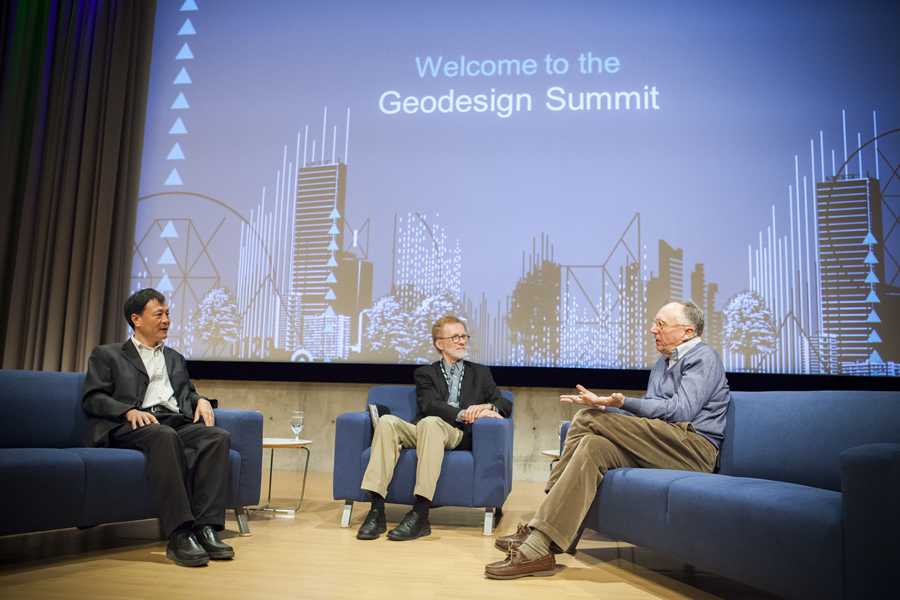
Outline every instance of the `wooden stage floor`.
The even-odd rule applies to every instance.
[[[560,555],[555,577],[493,581],[483,577],[484,564],[504,558],[493,546],[493,538],[482,536],[482,512],[478,509],[442,508],[431,510],[432,536],[409,542],[393,542],[384,538],[361,542],[354,537],[369,506],[356,504],[350,528],[339,528],[342,503],[331,498],[331,474],[310,473],[303,508],[295,515],[256,513],[250,518],[251,537],[239,537],[232,512],[221,537],[235,548],[236,556],[233,561],[214,561],[204,568],[180,568],[165,558],[166,543],[155,520],[105,525],[82,531],[75,529],[0,537],[0,597],[7,599],[71,599],[120,598],[132,600],[161,598],[286,600],[295,598],[488,599],[508,598],[701,599],[723,598],[731,600],[769,598],[773,596],[635,547],[586,533],[575,556]],[[505,535],[514,531],[518,522],[528,522],[541,499],[543,484],[515,482],[496,535]],[[302,476],[299,472],[274,472],[273,503],[276,507],[296,507]],[[389,529],[399,521],[409,507],[388,504]],[[266,494],[268,471],[264,471],[262,494]]]

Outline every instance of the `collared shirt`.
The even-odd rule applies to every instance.
[[[694,337],[673,348],[671,355],[668,359],[667,364],[667,368],[672,368],[680,359],[687,352],[701,341],[700,337]]]
[[[461,390],[462,380],[465,368],[462,360],[458,361],[450,366],[442,357],[441,362],[441,368],[448,386],[449,394],[448,403],[452,406],[459,407],[459,393]],[[462,416],[465,411],[464,409],[458,412],[456,419],[457,422],[462,422]]]
[[[176,413],[180,412],[174,397],[174,392],[168,374],[164,357],[164,342],[160,341],[154,348],[144,345],[132,335],[131,339],[135,345],[142,360],[150,380],[141,408],[147,409],[153,406],[162,404]]]

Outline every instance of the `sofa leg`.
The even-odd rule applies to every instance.
[[[252,534],[249,529],[248,518],[247,514],[244,507],[235,507],[234,511],[238,526],[240,536],[251,536]]]
[[[485,507],[485,515],[483,533],[484,536],[489,536],[493,535],[494,530],[502,517],[502,507],[492,508],[494,507]]]
[[[581,526],[578,531],[578,532],[565,552],[571,555],[576,555],[576,548],[584,531],[584,526]]]
[[[350,527],[350,521],[352,513],[353,506],[354,500],[345,500],[340,527],[345,528]]]

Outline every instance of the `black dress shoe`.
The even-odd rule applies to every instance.
[[[386,532],[386,520],[384,512],[379,509],[371,509],[368,513],[363,523],[359,529],[357,534],[357,538],[363,540],[379,539],[381,533]]]
[[[202,566],[208,564],[210,558],[206,550],[201,546],[192,532],[188,531],[177,533],[169,540],[166,551],[166,557],[174,562],[177,566],[191,567]]]
[[[408,541],[416,539],[420,537],[427,536],[431,534],[430,524],[427,518],[422,516],[417,512],[411,509],[404,517],[399,525],[386,534],[388,539],[398,541]]]
[[[219,560],[233,558],[234,554],[233,548],[220,540],[214,527],[209,525],[194,526],[193,533],[199,543],[211,559]]]

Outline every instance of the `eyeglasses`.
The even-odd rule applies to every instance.
[[[458,343],[461,341],[467,343],[472,336],[466,334],[461,335],[456,335],[448,337],[440,338],[436,339],[450,340],[454,343]]]
[[[669,323],[665,321],[661,320],[657,318],[658,319],[654,319],[655,326],[661,331],[671,326],[689,327],[690,326],[676,323]]]

